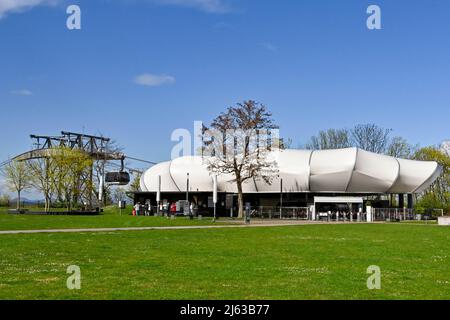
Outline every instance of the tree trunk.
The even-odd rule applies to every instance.
[[[45,191],[44,192],[45,207],[45,211],[47,214],[50,210],[51,202],[51,198],[49,194],[49,191],[47,190]]]
[[[17,210],[20,210],[21,204],[21,193],[22,192],[18,191],[17,206]]]
[[[49,199],[48,195],[45,195],[45,212],[48,213],[49,211],[50,204],[49,203]]]
[[[66,202],[67,212],[70,212],[71,208],[71,199],[72,199],[70,195],[66,197]]]
[[[243,200],[242,183],[240,182],[237,183],[238,195],[238,218],[243,218],[244,216],[244,205]]]

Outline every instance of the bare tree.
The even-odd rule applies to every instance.
[[[450,140],[446,140],[448,141],[444,141],[441,145],[441,151],[449,156],[450,156]]]
[[[23,162],[13,160],[3,167],[2,172],[4,174],[8,188],[12,191],[17,192],[17,210],[19,210],[21,206],[21,195],[24,190],[31,188],[30,174],[25,163]]]
[[[390,129],[384,129],[380,127],[375,124],[361,124],[354,127],[351,131],[352,140],[352,144],[356,147],[358,147],[364,150],[376,153],[385,153],[389,142],[389,136],[392,130]]]
[[[254,181],[262,180],[270,184],[278,171],[276,162],[270,159],[269,152],[273,147],[270,141],[274,141],[268,131],[278,128],[272,119],[272,114],[267,110],[265,106],[254,101],[248,100],[229,108],[213,120],[206,133],[211,137],[205,143],[211,157],[207,159],[208,169],[211,174],[216,175],[232,175],[231,182],[236,183],[238,194],[238,207],[239,205],[238,217],[242,218],[244,210],[243,199],[243,183],[248,180],[253,179]]]
[[[400,158],[408,159],[412,157],[417,149],[417,147],[413,146],[407,142],[404,138],[396,136],[396,137],[392,138],[390,141],[389,145],[387,147],[386,154],[393,157]]]
[[[346,148],[351,147],[351,143],[350,134],[349,130],[345,129],[329,129],[325,131],[320,131],[318,135],[311,137],[310,141],[306,144],[306,148],[312,150],[318,150],[333,149]]]
[[[117,167],[109,161],[105,160],[107,159],[96,158],[93,165],[94,169],[94,191],[97,199],[101,198],[100,197],[100,188],[103,188],[103,205],[106,205],[111,197],[112,191],[109,185],[105,183],[102,183],[103,178],[107,171],[116,171]],[[114,153],[118,154],[123,152],[123,147],[119,146],[116,140],[111,140],[106,142],[103,151],[110,153]]]
[[[120,201],[124,201],[127,196],[126,191],[126,189],[121,187],[118,187],[113,189],[112,196],[114,202],[117,203]]]

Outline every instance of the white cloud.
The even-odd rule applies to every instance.
[[[56,5],[56,3],[60,0],[0,0],[0,19],[3,18],[6,14],[13,13],[22,12],[30,9],[36,6],[43,5]]]
[[[233,29],[232,25],[228,23],[224,22],[218,22],[213,25],[213,28],[217,30],[229,30]]]
[[[213,13],[225,13],[230,11],[229,5],[222,0],[153,0],[157,3],[164,5],[173,5],[187,7],[195,8],[206,12]]]
[[[26,89],[19,89],[21,90],[17,90],[11,91],[12,94],[24,96],[28,96],[32,95],[32,92],[30,90]]]
[[[225,2],[227,0],[146,0],[161,5],[166,5],[186,7],[194,8],[205,12],[214,13],[228,13],[231,9],[229,4]],[[20,13],[31,9],[36,6],[45,5],[54,6],[63,1],[61,0],[0,0],[0,19],[10,13]]]
[[[266,42],[261,44],[265,49],[269,51],[274,52],[278,51],[278,47],[277,47],[273,44],[269,42]]]
[[[156,86],[167,85],[174,84],[176,79],[172,76],[168,75],[157,75],[145,73],[140,75],[136,76],[134,80],[135,83],[140,85],[153,87]]]
[[[197,9],[205,12],[214,13],[225,13],[230,12],[231,8],[228,3],[225,3],[225,0],[150,0],[151,2],[162,5],[167,5],[185,7]],[[34,7],[44,5],[52,6],[56,5],[63,0],[0,0],[0,19],[11,13],[23,12],[31,9]]]

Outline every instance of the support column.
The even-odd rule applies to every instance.
[[[280,213],[280,219],[282,219],[282,215],[283,199],[283,180],[281,177],[280,182],[280,210],[279,215]]]
[[[400,208],[404,208],[404,194],[398,194],[399,201],[398,203],[398,207]]]
[[[408,194],[407,197],[407,207],[408,209],[412,209],[414,205],[413,200],[413,194]]]
[[[372,207],[371,206],[367,206],[366,209],[366,222],[373,222],[372,209]]]

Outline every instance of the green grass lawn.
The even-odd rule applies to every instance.
[[[123,211],[121,216],[119,209],[115,207],[111,207],[105,208],[104,214],[93,216],[46,215],[26,215],[8,214],[6,208],[0,209],[0,230],[14,230],[37,229],[81,228],[97,228],[120,227],[135,227],[158,226],[204,225],[213,223],[210,218],[205,218],[201,220],[190,220],[185,217],[179,216],[173,221],[164,217],[156,217],[152,216],[148,217],[143,216],[135,217],[131,215],[131,205],[128,208]]]
[[[192,230],[163,230],[97,233],[0,235],[0,299],[386,299],[450,299],[450,228],[436,226],[389,224],[344,224],[338,225],[317,225],[253,228],[200,229]],[[82,285],[81,290],[67,290],[66,285],[66,268],[70,265],[78,265],[81,269]],[[366,286],[367,277],[366,270],[369,265],[379,265],[382,273],[382,290],[368,290]]]
[[[432,225],[437,225],[437,220],[405,220],[407,221],[402,221],[399,223],[406,224],[413,224]]]

